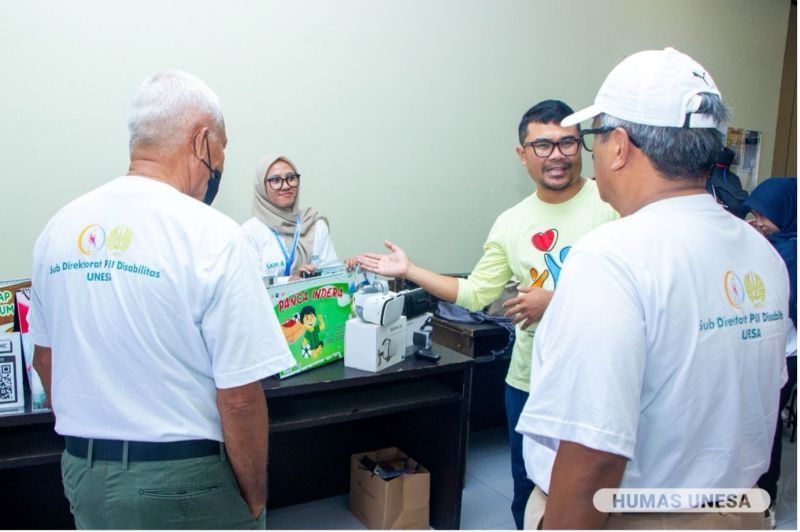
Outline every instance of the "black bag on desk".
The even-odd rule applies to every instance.
[[[433,325],[431,340],[442,345],[472,357],[493,359],[510,353],[515,339],[515,330],[511,319],[503,316],[496,316],[481,312],[471,312],[457,305],[443,301],[438,301],[437,310],[432,321]]]
[[[708,179],[706,187],[709,192],[730,212],[737,217],[744,219],[749,209],[743,205],[749,194],[742,187],[740,177],[729,170],[730,165],[733,160],[735,153],[728,148],[724,148],[718,157],[711,175]]]

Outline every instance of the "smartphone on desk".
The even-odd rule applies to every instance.
[[[436,362],[442,357],[428,349],[419,347],[415,350],[414,355],[415,357],[420,359],[429,361]]]

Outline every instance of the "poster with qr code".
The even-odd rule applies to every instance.
[[[22,374],[23,368],[22,358],[21,339],[19,333],[0,333],[0,412],[24,410],[23,378]]]

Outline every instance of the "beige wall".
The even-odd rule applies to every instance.
[[[439,271],[470,271],[495,216],[533,190],[528,176],[515,159],[516,126],[521,115],[531,104],[548,97],[561,98],[577,108],[589,104],[609,69],[631,52],[671,45],[693,56],[712,73],[734,114],[732,125],[763,131],[761,174],[771,168],[789,0],[553,0],[255,1],[74,0],[67,2],[0,0],[0,146],[5,223],[0,236],[0,278],[28,275],[33,241],[51,215],[66,202],[127,170],[126,110],[130,95],[141,80],[159,69],[180,68],[204,78],[222,99],[230,139],[224,179],[216,207],[240,222],[248,218],[253,167],[263,152],[284,152],[296,161],[303,176],[302,203],[315,206],[329,218],[340,257],[379,247],[384,237],[397,241],[420,263]],[[585,174],[591,174],[591,159],[585,156]]]
[[[797,176],[797,26],[796,15],[797,7],[794,2],[790,7],[782,76],[781,81],[777,122],[775,136],[775,148],[771,174],[779,176]]]

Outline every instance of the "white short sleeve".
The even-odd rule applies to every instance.
[[[793,324],[789,324],[789,332],[787,336],[786,343],[786,347],[785,351],[786,357],[795,356],[797,355],[797,334],[796,329]]]
[[[29,334],[33,344],[43,347],[51,347],[50,337],[46,321],[44,317],[43,306],[36,285],[32,283],[31,292],[31,300],[28,315]]]
[[[217,388],[229,388],[251,383],[289,368],[295,364],[259,274],[250,244],[242,236],[232,240],[220,256],[209,273],[213,292],[210,303],[202,319],[201,330],[212,364],[213,377]]]
[[[49,328],[45,318],[44,307],[40,288],[45,282],[43,268],[39,259],[41,246],[47,246],[41,242],[41,235],[34,247],[34,258],[32,272],[32,281],[30,306],[28,316],[29,336],[34,344],[43,347],[51,347],[51,341]]]
[[[316,222],[314,242],[314,256],[311,262],[318,268],[323,268],[341,265],[342,262],[338,259],[328,227],[324,220],[320,220]]]
[[[560,440],[576,442],[587,447],[623,456],[629,459],[633,457],[639,418],[646,349],[644,317],[635,293],[633,275],[620,259],[580,248],[573,250],[562,272],[561,282],[534,338],[533,363],[530,394],[517,429],[548,449],[551,457]]]

